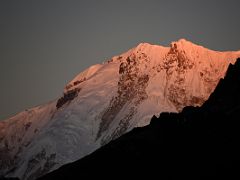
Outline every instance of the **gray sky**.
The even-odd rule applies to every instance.
[[[135,46],[141,42],[148,42],[152,44],[159,44],[167,46],[171,42],[179,39],[184,38],[214,50],[240,50],[240,17],[239,12],[240,0],[165,0],[94,0],[80,0],[76,1],[66,0],[65,1],[59,0],[0,0],[0,82],[1,86],[0,91],[0,119],[4,119],[13,115],[16,113],[28,108],[45,103],[60,96],[66,83],[83,70],[91,65],[102,62]]]

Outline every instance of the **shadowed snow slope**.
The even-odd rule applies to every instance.
[[[87,155],[103,145],[131,130],[135,127],[148,125],[152,116],[164,112],[179,112],[186,106],[201,106],[208,98],[215,88],[219,81],[225,74],[230,63],[234,63],[236,58],[240,56],[240,52],[220,52],[209,50],[201,46],[196,45],[188,41],[182,39],[178,41],[171,43],[169,47],[165,47],[143,43],[123,54],[112,58],[102,64],[94,65],[81,73],[69,83],[65,87],[63,94],[59,99],[48,104],[25,111],[7,120],[0,122],[0,175],[20,177],[22,179],[34,179],[51,171],[65,164],[81,158]]]

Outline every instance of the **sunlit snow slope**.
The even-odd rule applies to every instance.
[[[188,41],[181,39],[181,40],[171,43],[170,47],[165,47],[143,43],[123,54],[115,57],[101,64],[95,65],[82,72],[65,87],[62,97],[45,105],[24,111],[13,117],[4,121],[0,122],[0,175],[9,176],[15,176],[25,179],[34,179],[55,169],[64,164],[74,161],[92,152],[101,146],[116,138],[137,126],[142,126],[147,125],[154,114],[157,115],[164,111],[173,112],[181,111],[183,107],[190,105],[195,106],[200,106],[206,101],[220,79],[224,76],[229,64],[234,63],[237,57],[240,57],[240,52],[220,52],[209,50],[201,46],[196,45]]]

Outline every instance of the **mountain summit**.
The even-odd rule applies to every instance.
[[[16,176],[22,179],[34,179],[51,171],[65,164],[81,158],[89,154],[101,146],[122,135],[129,131],[135,127],[144,126],[150,123],[152,115],[157,115],[162,112],[179,112],[186,106],[200,106],[207,100],[209,96],[214,90],[220,79],[223,78],[229,65],[235,63],[237,57],[240,57],[240,52],[219,52],[207,49],[201,46],[196,45],[186,40],[182,39],[171,43],[170,47],[166,47],[144,43],[140,44],[136,47],[103,63],[92,66],[75,77],[72,81],[68,83],[64,89],[62,97],[45,105],[24,111],[13,117],[4,121],[0,122],[0,175],[9,176]]]

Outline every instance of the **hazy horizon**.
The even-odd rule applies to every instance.
[[[1,90],[0,115],[0,120],[8,118],[21,111],[50,101],[57,98],[62,94],[64,86],[76,75],[88,67],[95,64],[100,63],[114,56],[124,52],[140,43],[145,42],[158,45],[169,46],[170,42],[183,38],[210,49],[220,51],[229,51],[240,50],[240,36],[239,11],[240,1],[236,0],[222,1],[224,0],[202,1],[175,1],[171,0],[165,1],[150,0],[115,1],[106,0],[100,1],[95,0],[67,1],[58,0],[24,1],[2,0],[0,3],[0,21],[1,25],[0,32],[0,56],[1,60],[0,73]]]

